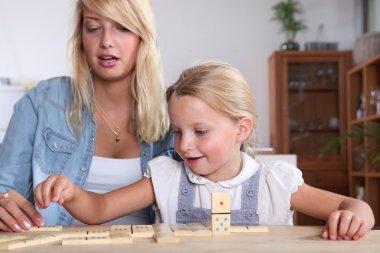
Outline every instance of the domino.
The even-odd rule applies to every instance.
[[[87,232],[87,237],[109,237],[110,235],[110,231],[106,230],[90,230],[88,231]]]
[[[110,244],[111,242],[111,238],[109,237],[86,237],[82,238],[71,238],[63,239],[62,242],[62,246],[75,245],[87,245],[106,244]]]
[[[231,232],[230,227],[230,214],[213,214],[211,215],[212,221],[212,234],[215,235],[230,235]]]
[[[154,233],[154,231],[152,225],[132,225],[132,238],[146,238],[153,237]]]
[[[179,238],[175,236],[173,232],[168,224],[154,224],[153,227],[155,232],[154,235],[154,239],[155,239],[157,243],[179,243]]]
[[[232,233],[248,233],[248,227],[246,226],[231,226],[230,230],[231,230]]]
[[[63,234],[63,237],[66,238],[82,238],[89,237],[87,238],[96,237],[109,237],[110,235],[110,231],[106,230],[80,230],[78,231],[70,231]]]
[[[231,226],[231,232],[234,233],[258,233],[269,232],[269,231],[268,227],[262,226]]]
[[[38,239],[40,242],[40,244],[46,244],[54,242],[61,241],[63,237],[63,234],[52,234],[48,235],[41,235],[33,238],[38,238]]]
[[[0,243],[11,241],[22,239],[25,239],[26,237],[27,236],[16,235],[12,236],[14,235],[10,236],[8,235],[4,235],[0,237]]]
[[[268,227],[262,226],[249,226],[247,227],[250,234],[251,233],[256,233],[269,232],[269,231]]]
[[[129,244],[133,243],[133,238],[132,240],[131,234],[130,234],[123,232],[119,232],[111,231],[111,243],[114,244]]]
[[[192,230],[193,234],[193,236],[210,236],[212,235],[212,231],[206,226],[200,223],[188,223],[187,226]]]
[[[115,232],[126,233],[130,235],[132,234],[132,230],[131,225],[112,225],[110,231],[111,229],[111,233]]]
[[[87,231],[83,230],[78,230],[80,231],[68,231],[64,233],[63,234],[63,238],[83,238],[87,237]]]
[[[28,230],[22,230],[22,232],[59,232],[63,230],[63,226],[33,226]]]
[[[230,193],[228,192],[212,192],[211,195],[211,213],[230,213]]]
[[[112,231],[122,231],[126,230],[127,231],[131,231],[131,227],[133,226],[129,225],[112,225],[110,229]]]
[[[53,242],[61,241],[62,237],[62,236],[55,234],[47,234],[43,235],[39,235],[31,237],[17,236],[13,237],[19,239],[14,239],[6,242],[0,243],[0,250],[11,250],[21,248],[29,247],[38,245],[47,244]]]
[[[175,223],[177,224],[170,224],[170,226],[173,231],[175,236],[183,237],[194,236],[193,231],[185,224]]]
[[[15,249],[24,248],[26,247],[25,241],[21,239],[22,240],[14,240],[6,242],[0,243],[0,250],[11,250]]]

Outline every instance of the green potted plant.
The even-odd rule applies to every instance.
[[[281,29],[285,32],[286,40],[285,42],[281,44],[281,50],[299,50],[299,44],[295,40],[296,34],[300,31],[307,28],[306,27],[301,20],[296,20],[295,15],[297,14],[301,14],[301,8],[299,2],[295,0],[285,0],[276,4],[272,7],[274,14],[272,20],[278,21],[281,25]]]
[[[337,150],[339,147],[341,142],[349,139],[353,139],[361,140],[364,138],[368,138],[374,140],[370,147],[364,148],[365,143],[358,144],[356,149],[362,153],[364,153],[358,156],[362,156],[361,159],[369,159],[369,162],[376,166],[380,166],[380,125],[373,125],[369,125],[365,126],[359,125],[355,127],[349,132],[347,133],[332,139],[324,146],[320,153],[321,158],[327,154]]]

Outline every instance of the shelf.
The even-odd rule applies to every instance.
[[[300,128],[298,129],[290,129],[290,133],[297,133],[301,134],[310,133],[339,133],[339,128],[327,128],[317,129],[319,128],[311,129],[304,129]]]
[[[318,92],[339,92],[338,88],[334,87],[333,88],[321,87],[314,87],[316,88],[311,87],[307,87],[305,88],[289,88],[288,91],[291,92],[313,92],[311,93]]]
[[[360,126],[365,128],[372,125],[380,125],[380,115],[375,108],[376,100],[380,99],[380,63],[380,55],[379,55],[348,71],[348,78],[347,92],[348,102],[347,106],[348,110],[348,130],[352,131],[355,127]],[[380,140],[367,136],[361,137],[348,139],[349,181],[350,195],[364,200],[370,205],[374,213],[376,222],[376,226],[380,226],[380,165],[373,164],[371,155],[379,153]],[[363,117],[358,119],[358,114]]]

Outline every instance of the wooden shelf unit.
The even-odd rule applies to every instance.
[[[348,117],[348,130],[351,131],[354,127],[359,126],[365,127],[373,124],[380,125],[380,112],[373,103],[373,99],[371,93],[374,94],[375,87],[380,90],[380,54],[355,67],[348,71],[348,77],[347,99]],[[349,188],[351,196],[365,200],[373,209],[376,221],[376,226],[380,226],[380,165],[374,165],[371,161],[371,156],[374,145],[380,145],[380,141],[377,141],[373,138],[365,137],[361,139],[354,138],[348,139],[348,156],[349,178]],[[363,113],[358,113],[358,106],[362,95],[364,99],[364,108]]]
[[[352,51],[300,51],[296,52],[284,51],[276,51],[269,57],[270,109],[270,132],[271,146],[276,154],[297,154],[297,166],[303,173],[304,180],[309,185],[341,194],[348,195],[347,148],[343,143],[336,153],[321,158],[320,152],[327,142],[345,132],[347,119],[346,106],[346,82],[347,72],[352,66]],[[324,225],[323,221],[301,214],[297,214],[296,225]]]

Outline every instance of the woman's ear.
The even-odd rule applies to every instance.
[[[247,117],[243,117],[238,121],[237,126],[238,131],[237,136],[237,142],[238,140],[241,144],[242,143],[249,137],[252,132],[254,126],[253,121],[253,120]]]

